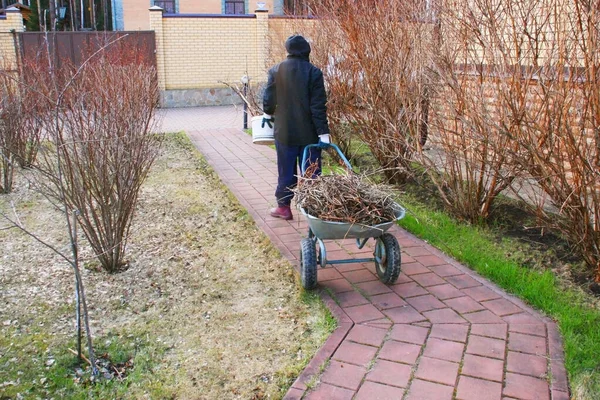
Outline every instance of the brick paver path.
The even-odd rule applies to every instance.
[[[378,280],[373,263],[342,264],[318,270],[319,289],[329,289],[334,299],[322,290],[322,297],[338,320],[337,328],[287,393],[285,399],[410,399],[423,400],[568,399],[568,384],[564,367],[562,344],[556,325],[524,304],[421,240],[397,227],[390,230],[397,238],[402,250],[402,273],[394,285],[385,285]],[[287,222],[270,217],[267,210],[273,206],[276,181],[275,151],[268,147],[253,145],[249,136],[241,132],[241,116],[230,108],[222,107],[217,109],[189,110],[195,117],[181,125],[196,146],[278,249],[298,269],[300,240],[307,234],[307,224],[296,212],[294,221]],[[354,240],[327,241],[328,259],[367,257],[371,249],[358,250]],[[209,116],[219,114],[229,129],[217,129],[204,123],[203,113]],[[329,366],[318,376],[321,365],[326,362]],[[165,122],[170,120],[170,110],[165,110]],[[172,114],[183,115],[186,111],[174,110]],[[309,382],[317,383],[307,388]]]

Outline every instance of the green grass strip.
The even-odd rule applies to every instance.
[[[407,215],[400,223],[403,228],[430,243],[455,259],[463,263],[498,285],[556,321],[564,340],[565,362],[572,388],[586,398],[600,395],[600,311],[586,304],[583,295],[575,290],[562,287],[550,271],[536,271],[522,266],[516,261],[506,256],[511,242],[498,244],[487,229],[459,223],[444,213],[430,210],[410,198],[402,198],[402,202],[408,210]]]

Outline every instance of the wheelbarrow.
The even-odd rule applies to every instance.
[[[401,251],[396,237],[386,232],[396,221],[402,219],[405,215],[405,209],[395,202],[393,206],[395,219],[391,221],[371,226],[366,225],[322,220],[307,213],[304,208],[299,209],[308,221],[308,237],[301,240],[300,257],[300,270],[302,286],[306,289],[314,289],[317,284],[317,264],[324,268],[328,265],[371,262],[375,263],[376,271],[380,281],[386,284],[392,284],[396,282],[401,270]],[[357,249],[362,249],[371,237],[376,241],[372,258],[359,258],[332,260],[327,259],[325,240],[349,239],[356,239]],[[315,147],[323,149],[334,148],[347,167],[351,172],[352,168],[347,159],[337,145],[320,143],[307,146],[304,150],[301,167],[302,175],[306,172],[309,149]]]

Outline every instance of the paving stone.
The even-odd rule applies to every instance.
[[[422,312],[446,307],[446,305],[438,300],[437,298],[431,295],[423,295],[425,296],[420,296],[408,298],[407,297],[406,302],[408,303],[418,311]]]
[[[500,359],[504,359],[505,356],[506,342],[503,340],[472,335],[470,335],[468,341],[467,348],[466,352],[470,354],[480,355],[481,356]]]
[[[390,339],[420,345],[424,344],[429,330],[428,328],[424,327],[417,326],[405,324],[395,324],[392,329],[390,335]]]
[[[526,312],[522,313],[509,315],[502,317],[502,319],[510,324],[510,325],[515,324],[543,324],[542,320]]]
[[[449,308],[440,309],[425,312],[421,313],[433,324],[441,324],[448,323],[446,324],[464,323],[468,322],[460,316],[453,310]]]
[[[380,319],[385,316],[375,307],[371,304],[366,304],[364,305],[344,308],[344,312],[356,323],[360,323],[372,320]]]
[[[399,284],[392,286],[392,290],[403,298],[412,297],[427,294],[427,291],[415,282],[410,282],[408,283]]]
[[[424,266],[427,267],[437,266],[442,265],[447,263],[444,260],[437,256],[433,255],[427,255],[425,256],[416,256],[415,259]]]
[[[507,337],[507,324],[504,323],[500,324],[471,324],[471,334],[505,340]]]
[[[422,246],[409,247],[404,249],[404,252],[411,256],[415,257],[418,256],[431,255],[431,251],[421,245]]]
[[[390,320],[397,324],[404,324],[427,320],[426,318],[410,306],[404,306],[402,307],[398,307],[385,310],[382,311]]]
[[[470,276],[465,274],[461,275],[453,276],[446,278],[446,281],[459,289],[470,288],[470,287],[481,286],[481,283]]]
[[[502,382],[503,378],[504,366],[503,360],[482,357],[470,354],[466,354],[463,360],[463,364],[461,374],[484,379],[486,380]]]
[[[514,351],[545,356],[546,354],[546,342],[545,338],[531,335],[526,335],[518,333],[510,332],[509,335],[508,346],[509,350]]]
[[[412,371],[412,366],[406,364],[378,359],[370,372],[367,374],[366,379],[370,381],[378,382],[383,384],[401,387],[406,387],[410,379]]]
[[[571,396],[566,392],[556,390],[552,390],[551,396],[552,400],[571,400]]]
[[[468,326],[464,324],[433,324],[431,330],[430,337],[465,343],[467,338]]]
[[[400,399],[404,396],[405,389],[400,388],[381,384],[373,382],[366,381],[362,386],[353,400],[394,400]]]
[[[347,335],[346,340],[368,345],[378,347],[382,344],[384,339],[388,332],[388,330],[360,324],[355,324]]]
[[[500,400],[502,395],[502,384],[499,383],[461,375],[459,379],[459,383],[457,389],[457,393],[456,400]]]
[[[301,400],[304,395],[305,391],[301,389],[298,389],[293,387],[288,390],[288,391],[284,397],[283,400]]]
[[[325,288],[329,288],[333,293],[340,293],[349,291],[353,291],[355,290],[351,284],[344,278],[345,279],[340,279],[328,281],[320,283],[321,286]]]
[[[401,272],[396,282],[396,284],[400,284],[405,283],[412,282],[413,280],[405,274],[406,273]]]
[[[453,386],[456,384],[456,380],[460,364],[447,361],[425,357],[421,357],[415,376],[424,380],[431,381],[448,385]]]
[[[504,395],[514,397],[525,400],[549,400],[550,398],[548,381],[544,380],[522,375],[510,373],[507,372],[505,380]]]
[[[485,286],[476,286],[478,287],[467,288],[462,290],[462,292],[468,295],[477,301],[483,301],[501,298],[501,295],[496,292]]]
[[[378,281],[373,281],[358,283],[355,285],[368,296],[371,296],[386,293],[390,293],[393,291],[389,287],[381,282],[382,281],[376,280]]]
[[[306,400],[330,400],[334,399],[339,400],[351,400],[355,393],[355,391],[331,385],[325,383],[321,383],[312,391],[308,392],[304,398]]]
[[[366,269],[359,270],[353,271],[343,273],[343,275],[349,282],[354,283],[358,283],[377,280],[377,277]]]
[[[335,361],[332,361],[321,377],[321,381],[327,383],[356,391],[359,387],[367,371],[364,367],[354,365]]]
[[[422,286],[424,287],[438,285],[447,283],[446,282],[446,281],[437,275],[433,273],[429,273],[414,275],[412,275],[411,278]]]
[[[374,357],[378,349],[378,348],[361,344],[355,343],[345,340],[344,340],[333,355],[332,359],[342,362],[354,364],[365,367],[369,364]]]
[[[520,374],[533,376],[541,379],[547,375],[547,359],[536,355],[526,354],[509,351],[507,358],[507,365],[506,367],[507,371],[518,373]]]
[[[546,328],[545,324],[516,324],[514,323],[509,325],[509,331],[512,332],[527,334],[537,336],[546,337]]]
[[[461,314],[477,311],[486,309],[478,302],[468,296],[461,297],[445,300],[445,304]]]
[[[473,324],[501,324],[506,322],[502,319],[488,310],[484,310],[475,312],[461,315],[467,320]]]
[[[461,343],[455,342],[434,338],[428,338],[425,349],[423,355],[432,358],[440,359],[453,362],[459,362],[462,358],[463,351],[465,346]]]
[[[442,284],[444,285],[439,285],[427,287],[427,291],[429,292],[438,298],[438,299],[443,300],[464,296],[463,292],[453,286],[449,284]]]
[[[348,292],[339,293],[335,295],[336,299],[341,307],[350,307],[360,305],[368,304],[370,302],[362,295],[356,291]],[[320,280],[320,274],[319,277]]]
[[[454,387],[426,381],[415,379],[410,386],[406,400],[451,400],[454,392]]]
[[[430,273],[431,271],[420,263],[418,262],[409,263],[405,263],[403,262],[401,266],[402,272],[408,276],[410,276],[416,274]]]
[[[480,303],[490,310],[495,314],[499,316],[504,316],[524,312],[521,308],[517,306],[513,303],[506,299],[499,299],[491,300]]]
[[[371,296],[370,300],[374,306],[381,310],[386,309],[397,307],[405,306],[407,304],[400,296],[395,293],[386,293],[378,295]]]
[[[421,346],[416,345],[407,343],[399,342],[392,340],[387,340],[384,344],[379,353],[378,358],[390,361],[401,362],[409,364],[413,364],[417,359],[421,350]]]
[[[439,276],[444,278],[447,277],[452,276],[459,275],[463,274],[463,272],[457,268],[451,265],[447,264],[443,265],[433,266],[429,267],[430,270],[435,273]]]

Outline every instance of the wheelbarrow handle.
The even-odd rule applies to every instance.
[[[334,148],[349,170],[352,171],[352,167],[350,163],[338,146],[334,144],[330,143],[319,143],[317,144],[312,144],[308,145],[304,148],[301,166],[302,175],[304,175],[307,169],[306,162],[308,159],[308,152],[310,148],[319,148],[325,150],[330,148]]]

